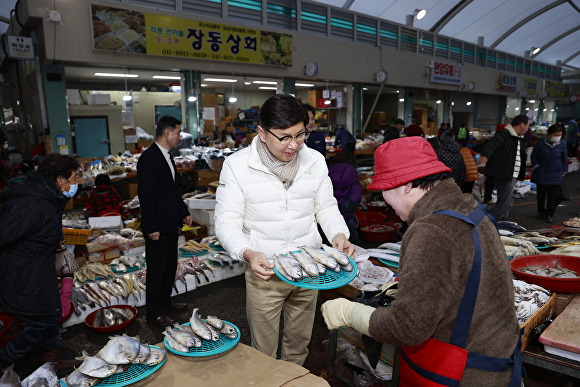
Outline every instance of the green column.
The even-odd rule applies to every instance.
[[[362,83],[353,83],[353,113],[352,133],[356,136],[357,132],[361,132],[359,137],[362,138]]]
[[[449,91],[445,91],[447,92],[444,92],[443,105],[443,115],[442,122],[449,123],[451,122],[450,116],[451,112],[451,94]]]
[[[540,99],[539,103],[537,119],[537,124],[541,124],[542,123],[544,114],[543,115],[544,104],[544,100],[542,99]]]
[[[474,114],[474,118],[473,127],[475,128],[479,128],[480,115],[481,99],[481,95],[476,93],[475,98]]]
[[[575,119],[580,117],[580,103],[579,101],[575,101],[573,107],[574,105],[573,112],[574,110],[573,117]]]
[[[59,152],[56,141],[57,135],[64,135],[66,138],[66,144],[68,147],[68,154],[73,155],[73,145],[67,105],[66,98],[66,85],[63,65],[60,63],[42,64],[42,81],[44,84],[44,95],[48,117],[48,126],[50,133],[53,149],[55,153]]]
[[[186,106],[186,129],[185,131],[191,134],[196,138],[200,135],[197,129],[199,125],[199,116],[198,111],[202,105],[201,96],[201,73],[197,71],[184,71],[186,88],[185,92]],[[190,100],[190,96],[193,100]]]
[[[283,90],[281,90],[285,93],[288,93],[294,95],[296,95],[296,88],[295,83],[296,79],[291,77],[284,77],[283,80]]]
[[[558,113],[559,107],[559,103],[556,101],[554,105],[554,111],[552,117],[552,121],[553,123],[557,123]]]
[[[412,121],[412,113],[414,97],[414,89],[410,88],[405,88],[404,114],[405,126],[407,126],[411,125]]]
[[[502,124],[504,123],[507,106],[507,96],[501,96],[500,99],[499,105],[498,120],[498,124]]]
[[[526,98],[522,98],[521,100],[520,109],[520,114],[525,115],[526,113],[526,111],[525,110],[527,101]]]

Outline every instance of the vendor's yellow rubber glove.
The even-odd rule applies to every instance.
[[[371,314],[374,312],[375,308],[360,303],[349,301],[343,298],[339,298],[325,302],[321,307],[322,314],[328,329],[337,329],[343,326],[348,326],[366,335],[370,336],[369,330],[370,318]]]

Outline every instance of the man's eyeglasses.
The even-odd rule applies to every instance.
[[[287,136],[279,137],[272,132],[268,129],[264,129],[278,139],[282,145],[286,146],[290,144],[291,143],[293,139],[295,139],[297,143],[301,143],[305,141],[307,136],[309,133],[308,129],[301,132],[300,132],[295,136],[285,135]]]

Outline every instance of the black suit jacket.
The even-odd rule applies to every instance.
[[[188,209],[181,197],[179,190],[179,175],[173,159],[171,159],[176,174],[174,182],[171,170],[162,152],[157,144],[153,144],[142,153],[137,164],[138,190],[141,212],[141,229],[145,236],[155,232],[177,234],[177,229],[183,225],[183,218],[189,215]]]

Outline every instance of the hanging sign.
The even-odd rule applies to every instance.
[[[91,14],[93,29],[93,48],[96,50],[166,56],[195,59],[227,61],[231,62],[287,66],[292,66],[292,35],[276,33],[255,29],[167,16],[140,12],[105,6],[91,5]]]
[[[517,85],[517,76],[501,72],[497,72],[497,77],[496,90],[503,91],[515,92]]]
[[[462,73],[462,65],[433,60],[432,59],[431,64],[432,64],[430,74],[430,82],[435,83],[439,83],[455,85],[461,85]]]
[[[569,91],[568,92],[569,87],[568,85],[558,82],[549,81],[545,81],[545,91],[547,91],[549,97],[556,98],[563,98],[567,96]]]
[[[7,48],[7,53],[8,57],[12,59],[23,60],[34,60],[34,47],[32,38],[28,37],[13,35],[7,35],[5,47]]]
[[[534,96],[537,94],[538,90],[538,80],[534,78],[531,78],[525,77],[523,82],[523,86],[522,89],[526,91],[526,95],[529,96]]]

